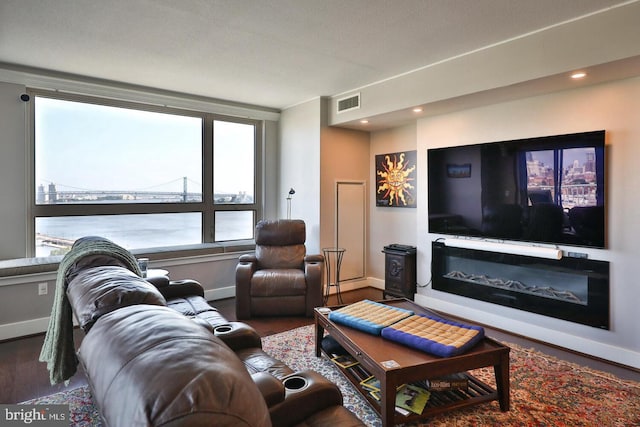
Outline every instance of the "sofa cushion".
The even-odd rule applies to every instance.
[[[103,266],[84,269],[76,274],[73,280],[69,283],[66,291],[71,306],[82,329],[87,333],[92,326],[101,316],[123,307],[139,304],[156,305],[162,306],[166,305],[165,299],[155,287],[126,268],[117,266]]]
[[[65,279],[67,283],[71,282],[78,274],[86,269],[94,267],[111,266],[117,266],[126,268],[126,263],[120,259],[114,256],[106,254],[93,254],[91,255],[83,256],[68,268]]]
[[[281,361],[267,354],[260,347],[253,347],[236,350],[236,353],[239,358],[244,364],[248,372],[251,374],[262,372],[267,373],[279,379],[291,374],[295,371]]]
[[[300,295],[305,295],[307,291],[307,286],[305,276],[303,270],[291,270],[271,269],[257,270],[251,279],[251,288],[250,293],[252,297],[270,297]]]
[[[203,320],[209,323],[211,327],[214,327],[228,323],[227,319],[223,316],[214,308],[210,306],[204,298],[198,295],[193,295],[184,297],[168,299],[167,304],[168,307],[188,317],[195,317]]]
[[[259,267],[263,269],[302,269],[304,264],[304,258],[306,254],[306,248],[304,244],[296,244],[298,245],[284,246],[265,246],[257,245],[255,251],[255,255],[258,261]]]
[[[475,345],[484,338],[484,328],[473,325],[468,325],[447,319],[420,314],[408,317],[382,330],[381,335],[385,338],[440,357],[450,357],[463,353]]]

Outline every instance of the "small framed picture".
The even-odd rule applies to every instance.
[[[464,164],[447,164],[446,168],[447,172],[447,178],[467,178],[471,177],[471,163],[466,163]]]

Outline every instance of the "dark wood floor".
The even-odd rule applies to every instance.
[[[84,373],[80,371],[72,378],[69,385],[59,384],[55,386],[50,385],[45,364],[38,361],[44,334],[0,342],[0,404],[16,403],[86,384]],[[527,347],[533,347],[550,355],[611,373],[621,378],[640,381],[640,371],[625,368],[556,348],[498,331],[486,328],[487,335]],[[313,323],[313,319],[301,317],[285,317],[281,318],[262,318],[247,321],[262,337]],[[374,300],[382,300],[382,291],[371,288],[343,293],[344,303],[352,303],[366,298]],[[229,321],[235,320],[235,298],[211,302]],[[76,347],[81,343],[83,333],[77,329],[74,336]],[[328,305],[336,305],[335,297],[331,296]]]

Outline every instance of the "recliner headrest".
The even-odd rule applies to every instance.
[[[257,223],[256,228],[255,240],[257,245],[274,246],[286,246],[300,244],[304,244],[306,240],[306,228],[303,220],[288,220],[283,219],[279,220],[264,220]]]

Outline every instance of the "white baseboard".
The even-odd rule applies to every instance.
[[[5,340],[26,336],[42,333],[48,329],[49,317],[34,319],[18,322],[8,324],[0,325],[0,341]]]
[[[568,349],[627,366],[640,369],[640,353],[608,344],[554,330],[512,319],[492,313],[429,297],[421,294],[416,294],[415,299],[416,303],[425,307],[469,320],[478,322],[488,326],[560,347]]]
[[[47,331],[49,323],[49,317],[43,317],[45,318],[31,319],[23,321],[0,325],[0,341],[17,338],[38,334],[44,333]],[[74,316],[73,321],[73,326],[79,326]]]
[[[218,300],[235,297],[235,285],[214,289],[209,289],[204,291],[204,296],[207,301],[211,301]]]
[[[340,283],[340,289],[341,293],[349,291],[371,287],[383,290],[384,288],[384,280],[380,280],[375,278],[361,278],[363,279],[358,279],[346,281]],[[334,295],[338,292],[335,286],[331,286],[329,290],[329,295]]]
[[[384,279],[372,278],[368,278],[367,281],[368,282],[367,286],[373,287],[382,290],[386,289],[385,288],[385,283]]]

